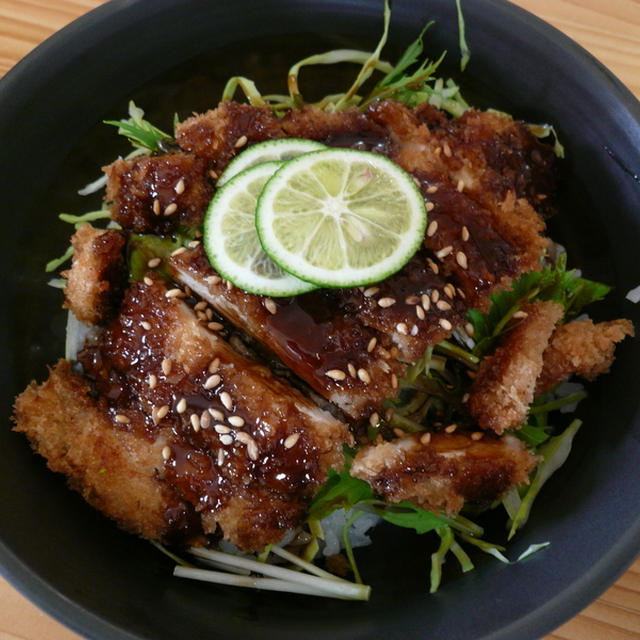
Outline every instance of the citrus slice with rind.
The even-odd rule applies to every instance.
[[[285,138],[266,141],[249,146],[236,156],[227,166],[217,180],[217,186],[221,187],[237,174],[250,167],[264,162],[289,160],[301,154],[327,148],[322,143],[308,139],[290,138]]]
[[[358,286],[380,281],[399,270],[417,250],[423,240],[426,224],[425,201],[410,175],[390,160],[378,154],[348,149],[326,149],[302,155],[283,164],[266,183],[259,198],[256,213],[256,225],[259,237],[265,251],[280,267],[299,278],[326,287]]]
[[[255,211],[257,199],[265,183],[283,163],[269,162],[254,166],[239,173],[217,191],[206,212],[204,222],[203,245],[209,261],[222,277],[247,292],[275,297],[294,295],[315,289],[313,284],[300,280],[279,268],[263,251],[256,232],[255,223]]]

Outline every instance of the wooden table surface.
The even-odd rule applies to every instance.
[[[517,0],[516,3],[560,29],[588,50],[618,76],[618,78],[640,99],[640,0]],[[48,36],[82,14],[101,4],[101,0],[0,0],[0,77]],[[598,599],[575,617],[547,636],[544,640],[628,640],[640,638],[640,558]],[[0,577],[0,640],[79,640],[78,636],[61,625],[36,608]]]

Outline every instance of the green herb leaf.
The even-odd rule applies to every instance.
[[[461,7],[461,0],[456,0],[456,4],[459,36],[459,47],[461,56],[460,65],[461,71],[464,71],[470,59],[470,51],[466,41],[465,30],[465,22]]]
[[[413,529],[419,534],[423,534],[430,531],[445,527],[450,523],[449,519],[419,508],[406,501],[389,506],[380,512],[382,519],[395,525],[400,527]]]
[[[341,508],[348,510],[358,503],[373,498],[373,492],[369,484],[362,480],[351,476],[346,468],[339,472],[330,471],[326,482],[318,491],[311,502],[308,512],[308,519],[321,520],[335,510]]]
[[[146,149],[152,152],[162,151],[161,142],[167,140],[172,140],[171,136],[156,127],[146,120],[143,119],[144,111],[135,105],[134,101],[130,101],[129,106],[129,119],[123,119],[119,121],[105,121],[103,123],[118,127],[118,133],[128,138],[128,139],[134,147]]]

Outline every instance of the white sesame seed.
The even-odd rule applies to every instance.
[[[450,147],[447,141],[445,140],[442,146],[443,148],[444,155],[448,158],[452,157],[452,152]]]
[[[453,299],[455,295],[455,289],[451,283],[446,283],[443,289],[444,289],[445,294],[451,299]]]
[[[243,135],[239,138],[238,138],[234,145],[235,148],[239,148],[243,146],[247,143],[248,139],[246,135]]]
[[[217,357],[209,364],[208,369],[209,373],[215,373],[219,368],[220,363],[220,359]]]
[[[429,297],[426,293],[421,295],[421,300],[422,306],[425,311],[429,311],[430,307],[430,299]]]
[[[298,441],[300,437],[300,433],[292,433],[285,439],[283,444],[285,449],[289,449],[293,447]]]
[[[186,252],[186,248],[182,246],[178,248],[171,253],[171,256],[176,256],[181,255],[181,254]]]
[[[459,288],[456,288],[458,294],[463,300],[466,299],[466,295],[462,289],[458,287]]]
[[[189,242],[188,241],[187,247],[191,249],[194,249],[200,246],[201,242],[198,240],[193,240]]]
[[[412,295],[411,296],[407,296],[405,299],[405,304],[410,305],[415,305],[419,304],[420,300],[418,296]]]
[[[169,375],[172,369],[172,362],[170,359],[166,358],[162,360],[161,367],[162,371],[165,376]]]
[[[224,419],[224,414],[220,411],[219,410],[209,406],[208,411],[214,420],[221,421]]]
[[[406,435],[404,431],[402,429],[398,428],[394,428],[393,431],[396,436],[396,437],[401,438],[405,436]]]
[[[437,289],[433,289],[431,295],[431,299],[433,303],[437,303],[440,297],[439,292]]]
[[[461,179],[457,182],[456,188],[458,192],[462,192],[464,190],[465,184],[463,180]]]
[[[243,432],[237,432],[236,435],[236,439],[240,442],[246,445],[247,445],[253,440],[249,433]]]
[[[444,428],[444,431],[449,434],[450,434],[456,431],[457,429],[457,424],[453,423],[455,424],[451,424]]]
[[[205,280],[206,281],[208,285],[213,285],[218,284],[221,280],[220,276],[216,275],[210,275],[212,276],[208,276]]]
[[[226,434],[220,436],[220,442],[224,445],[231,445],[233,442],[233,437],[230,435]]]
[[[462,397],[461,399],[461,403],[465,403],[468,402],[470,395],[469,393],[465,393]]]
[[[213,321],[215,322],[210,322],[207,324],[207,328],[213,331],[221,331],[224,327],[221,323],[217,322]],[[206,318],[206,313],[205,316]]]
[[[219,434],[227,434],[231,432],[231,428],[223,424],[217,424],[214,426],[214,430]]]
[[[245,421],[241,416],[233,415],[235,416],[230,416],[228,419],[229,424],[230,424],[234,427],[239,427],[237,428],[244,426],[245,422]]]
[[[265,298],[263,302],[265,308],[274,316],[277,312],[277,306],[275,302],[270,298]]]
[[[161,258],[157,257],[153,257],[155,258],[152,258],[148,261],[147,266],[152,269],[158,267],[161,262]]]
[[[408,328],[406,324],[406,323],[401,322],[396,325],[396,331],[402,335],[408,335]]]
[[[388,297],[384,297],[378,300],[378,305],[383,308],[387,308],[390,307],[395,304],[396,300],[394,298]]]
[[[253,439],[247,446],[247,451],[249,458],[253,461],[257,460],[259,453],[258,448],[256,443]]]
[[[148,384],[150,388],[150,389],[154,389],[157,385],[157,376],[154,374],[150,374],[149,378],[148,379]]]
[[[207,391],[215,387],[219,384],[221,380],[221,376],[218,374],[213,374],[207,378],[203,385],[203,386]]]
[[[344,371],[337,369],[333,369],[325,372],[325,375],[330,378],[337,381],[343,380],[347,377]]]
[[[453,247],[451,245],[447,245],[449,246],[444,247],[438,251],[435,254],[438,259],[442,259],[447,256],[453,251]]]
[[[150,277],[146,276],[143,279],[144,283],[148,286],[149,286],[153,285],[153,281]]]
[[[193,429],[197,432],[200,430],[200,419],[198,414],[193,413],[190,417],[190,422]]]
[[[220,395],[219,397],[221,402],[226,409],[230,411],[230,409],[231,411],[233,406],[233,402],[231,397],[229,393],[225,391],[223,391]]]
[[[466,242],[467,241],[469,240],[470,236],[468,229],[466,226],[463,226],[461,232],[461,236],[462,240]]]
[[[176,407],[176,411],[180,414],[184,413],[186,411],[187,405],[186,400],[185,398],[181,398],[179,402],[177,403]]]
[[[224,462],[224,459],[225,455],[223,450],[221,449],[218,450],[217,458],[217,462],[218,466],[222,466]]]
[[[370,297],[378,293],[380,289],[376,286],[372,286],[374,287],[369,287],[363,291],[364,298],[365,297]]]
[[[398,387],[398,381],[397,377],[395,373],[394,372],[391,376],[391,385],[393,389],[397,389]]]
[[[185,188],[185,182],[183,178],[181,178],[175,186],[174,189],[176,193],[176,194],[180,195],[184,192]]]
[[[375,412],[370,415],[369,420],[369,424],[373,427],[377,426],[380,420],[380,415],[376,412]]]
[[[392,418],[394,413],[394,411],[392,407],[390,407],[385,410],[385,421],[389,422]]]
[[[207,306],[207,302],[203,300],[204,301],[200,301],[193,306],[195,307],[193,307],[195,311],[200,311],[204,310]]]
[[[371,338],[367,346],[367,352],[370,353],[374,350],[377,344],[377,339],[378,338],[375,337]]]
[[[467,258],[465,253],[459,250],[456,254],[456,261],[461,268],[465,269],[469,268],[468,267],[468,263]]]
[[[484,434],[483,432],[475,431],[477,432],[473,432],[470,437],[471,437],[472,440],[477,441],[481,440],[483,438]]]
[[[425,203],[425,208],[427,212],[428,212],[432,211],[435,207],[435,204],[432,202],[430,201]]]
[[[147,331],[151,329],[151,324],[147,321],[142,321],[140,324],[141,327]]]
[[[159,215],[161,211],[161,207],[160,202],[157,198],[155,199],[154,199],[152,208],[153,212],[155,215]]]
[[[420,442],[424,445],[426,445],[430,443],[431,439],[431,434],[430,432],[426,432],[422,434],[420,438]]]
[[[184,294],[182,290],[178,288],[174,288],[167,291],[166,290],[165,296],[168,298],[182,297]]]
[[[209,427],[211,423],[211,416],[209,412],[205,410],[200,416],[200,426],[204,429],[205,429]]]
[[[438,191],[438,187],[437,185],[433,185],[428,187],[427,192],[428,194],[432,194],[437,192]]]
[[[211,320],[213,316],[213,312],[211,308],[207,308],[206,310],[205,308],[205,317],[209,320]]]
[[[218,176],[218,174],[212,169],[210,169],[208,173],[209,175],[213,180],[217,180]]]
[[[371,379],[371,378],[367,370],[363,368],[359,368],[361,369],[358,369],[357,374],[359,379],[366,384],[370,383]]]
[[[430,237],[434,236],[437,231],[438,227],[438,224],[436,220],[432,220],[429,224],[426,232],[428,237]]]
[[[116,422],[122,424],[126,424],[130,423],[130,419],[125,415],[123,414],[116,414],[115,418]]]
[[[439,267],[438,266],[431,258],[427,258],[427,263],[430,268],[434,274],[438,275],[439,271]]]
[[[448,320],[444,318],[440,318],[439,321],[440,326],[447,331],[449,331],[452,329],[452,325]]]
[[[420,320],[424,320],[425,318],[425,314],[424,309],[420,306],[416,306],[415,308],[415,312],[417,316]]]
[[[163,405],[158,409],[156,414],[158,419],[158,420],[162,420],[168,414],[169,410],[169,406],[167,405]]]
[[[436,307],[440,310],[443,311],[447,311],[451,309],[451,305],[447,302],[444,300],[440,300],[436,303]]]
[[[356,377],[356,370],[355,366],[351,363],[349,362],[347,365],[348,371],[350,376],[352,377]]]
[[[170,447],[168,446],[164,446],[162,450],[162,456],[165,461],[169,460],[171,456],[172,452]]]
[[[169,216],[176,212],[178,207],[176,203],[171,203],[165,208],[164,212],[164,216]]]
[[[412,336],[416,337],[419,331],[418,326],[414,324],[411,328],[410,333],[411,337]]]
[[[515,312],[512,317],[516,319],[525,318],[528,316],[528,313],[524,311],[520,310],[519,310]]]

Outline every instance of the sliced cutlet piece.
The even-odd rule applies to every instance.
[[[547,391],[570,375],[575,374],[587,380],[593,380],[599,375],[608,372],[614,359],[615,346],[626,337],[634,335],[634,326],[629,320],[621,319],[594,324],[591,319],[570,322],[557,328],[552,335],[551,340],[543,355],[543,368],[537,381],[535,394],[539,395]]]
[[[539,216],[526,201],[509,197],[494,211],[487,209],[450,184],[441,182],[431,174],[416,171],[414,175],[427,202],[428,214],[428,223],[423,245],[434,254],[435,262],[443,278],[452,281],[457,291],[466,301],[468,306],[484,310],[489,306],[489,294],[497,288],[506,288],[513,279],[525,272],[539,269],[548,240],[541,234],[544,229],[544,224]]]
[[[51,470],[65,475],[69,485],[94,507],[116,521],[121,528],[149,539],[195,543],[201,534],[200,521],[189,504],[180,499],[170,485],[162,477],[162,451],[166,444],[165,432],[145,433],[134,430],[109,408],[109,401],[103,397],[95,398],[88,381],[71,370],[68,361],[60,360],[50,372],[49,378],[42,385],[31,383],[15,402],[15,430],[26,435],[35,451],[45,458]],[[135,414],[135,420],[144,420],[138,409]]]
[[[480,428],[500,434],[506,430],[520,428],[527,415],[529,406],[533,399],[536,382],[543,368],[543,354],[548,345],[556,324],[563,316],[563,307],[555,302],[532,302],[523,306],[514,318],[513,322],[493,353],[482,359],[472,383],[467,404],[469,412]]]
[[[255,550],[280,540],[287,530],[300,524],[307,505],[318,485],[325,481],[327,470],[341,468],[343,461],[342,445],[353,443],[347,427],[272,374],[269,370],[239,355],[227,343],[200,323],[192,309],[181,298],[183,292],[148,278],[146,283],[133,283],[128,290],[118,316],[103,330],[96,344],[83,350],[77,357],[115,422],[126,421],[130,430],[156,438],[160,432],[166,441],[157,458],[159,476],[200,515],[204,533],[213,534],[219,526],[224,537],[244,550]]]
[[[362,323],[387,335],[398,349],[402,360],[410,364],[422,356],[426,348],[448,337],[454,327],[463,324],[468,306],[456,291],[454,285],[446,280],[439,274],[434,260],[428,251],[421,248],[400,271],[375,285],[364,288],[343,290],[342,295],[353,309],[356,316]]]
[[[375,492],[390,502],[408,501],[415,505],[436,513],[441,512],[451,515],[457,513],[466,502],[485,506],[504,495],[516,485],[528,481],[528,475],[538,460],[528,452],[521,441],[510,435],[499,438],[487,435],[476,440],[476,434],[457,432],[452,434],[412,434],[390,442],[368,445],[358,451],[351,466],[351,475],[369,483]]]
[[[66,279],[64,308],[71,310],[78,320],[88,325],[96,325],[112,316],[115,312],[122,296],[126,273],[124,257],[125,235],[114,229],[104,230],[96,229],[88,224],[81,224],[71,238],[71,244],[73,248],[72,267],[61,274]]]
[[[186,153],[177,152],[165,154],[138,157],[127,160],[121,158],[104,168],[107,178],[105,200],[109,205],[112,219],[126,230],[141,233],[167,234],[175,229],[177,225],[196,226],[200,224],[213,191],[205,160]]]
[[[285,137],[278,120],[267,107],[262,108],[234,102],[221,102],[216,109],[210,110],[203,114],[193,116],[176,125],[176,141],[183,150],[190,152],[206,161],[213,177],[217,177],[235,155],[253,143]]]
[[[222,281],[212,268],[201,247],[171,257],[168,265],[175,279],[191,289],[231,323],[256,340],[320,395],[334,404],[352,418],[366,418],[379,409],[381,401],[396,394],[399,378],[403,377],[406,367],[395,358],[396,353],[386,336],[363,325],[345,305],[345,300],[339,291],[320,290],[291,298],[273,299],[246,293]]]

